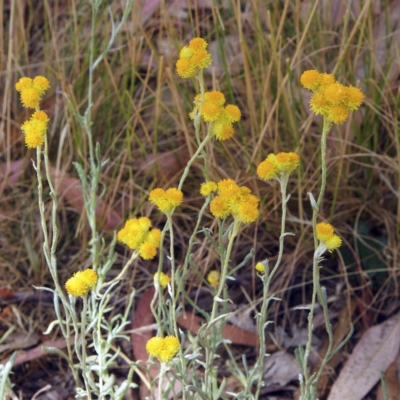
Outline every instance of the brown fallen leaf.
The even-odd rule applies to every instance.
[[[51,167],[50,172],[55,187],[58,192],[61,201],[64,197],[67,202],[79,212],[82,213],[84,209],[84,205],[83,192],[81,186],[81,182],[75,178],[71,178],[68,174]],[[99,225],[99,229],[107,232],[115,229],[122,224],[122,217],[101,199],[98,199],[96,210],[96,215]]]
[[[328,400],[341,400],[345,399],[358,400],[362,399],[380,379],[380,371],[386,371],[390,364],[392,364],[397,357],[400,346],[400,312],[383,323],[375,326],[367,330],[355,347],[351,355],[342,369],[338,378],[333,385],[329,395]]]
[[[387,393],[390,400],[400,400],[400,384],[397,372],[399,367],[399,358],[397,358],[389,367],[386,371],[385,376],[385,380],[387,389]],[[376,400],[384,400],[382,384],[380,383],[378,387]]]

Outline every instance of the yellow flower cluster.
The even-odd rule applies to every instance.
[[[25,137],[25,143],[28,148],[34,148],[39,147],[43,145],[45,139],[45,135],[49,119],[47,115],[44,111],[36,111],[27,122],[26,120],[21,127]]]
[[[193,119],[200,113],[202,119],[206,122],[212,123],[211,130],[212,132],[218,140],[223,141],[231,138],[234,134],[233,123],[238,122],[241,117],[240,109],[235,105],[228,104],[224,108],[225,100],[225,96],[219,91],[204,92],[204,101],[201,101],[201,95],[197,95],[194,100],[194,110],[188,115]]]
[[[179,76],[183,78],[189,78],[193,77],[202,69],[206,68],[212,63],[211,56],[207,51],[207,43],[204,39],[200,38],[195,38],[190,41],[189,46],[185,46],[181,49],[178,61],[176,63],[176,69]]]
[[[332,225],[328,223],[327,223],[322,222],[316,225],[317,238],[322,244],[326,246],[327,249],[331,252],[341,246],[342,242],[341,238],[338,235],[334,234],[334,229]]]
[[[91,288],[95,286],[98,280],[98,277],[95,271],[91,269],[85,269],[87,270],[77,272],[65,283],[65,287],[68,294],[74,296],[74,297],[83,296],[87,294]]]
[[[170,283],[170,277],[165,274],[162,271],[160,274],[156,273],[154,275],[154,285],[156,286],[160,285],[163,289],[164,288]]]
[[[257,170],[257,174],[260,178],[265,180],[278,179],[278,180],[284,175],[288,175],[299,166],[299,157],[296,153],[290,152],[288,153],[282,152],[275,155],[272,153],[268,155],[266,159],[258,165]]]
[[[154,337],[148,340],[146,346],[146,350],[149,355],[157,357],[161,362],[167,363],[171,361],[178,352],[180,348],[180,343],[178,338],[174,336],[168,336],[164,338],[160,337]]]
[[[182,191],[176,188],[170,188],[165,191],[164,189],[160,188],[156,188],[150,192],[149,199],[150,202],[158,207],[160,211],[165,212],[163,213],[168,213],[172,212],[175,208],[181,204],[183,200],[183,195]]]
[[[16,90],[20,93],[22,103],[24,107],[29,108],[39,108],[39,103],[43,95],[50,87],[49,81],[45,77],[41,76],[36,76],[34,79],[23,77],[19,79],[15,86]]]
[[[211,201],[210,208],[213,215],[218,218],[225,218],[231,214],[237,221],[245,223],[254,222],[257,218],[259,213],[258,208],[259,198],[256,196],[251,194],[251,190],[245,186],[238,186],[233,179],[226,179],[220,181],[217,185],[218,195]]]
[[[208,181],[210,182],[203,183],[200,188],[200,194],[205,197],[218,190],[218,187],[216,183],[212,181]]]
[[[157,253],[157,248],[159,247],[161,238],[161,231],[158,229],[151,229],[151,221],[146,217],[136,218],[127,220],[124,227],[118,232],[117,237],[119,241],[127,245],[131,250],[137,250],[140,256],[145,260],[153,259]]]
[[[217,288],[219,281],[220,277],[220,273],[219,272],[215,270],[211,270],[208,274],[207,276],[207,280],[210,284],[212,287]]]
[[[330,122],[337,124],[343,123],[347,120],[349,112],[359,108],[365,96],[360,89],[352,86],[345,86],[337,82],[332,74],[320,73],[315,70],[306,70],[301,76],[300,81],[303,86],[314,93],[310,101],[310,109],[318,115],[323,115]]]

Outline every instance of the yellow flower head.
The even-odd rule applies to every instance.
[[[204,39],[200,38],[193,38],[189,43],[189,48],[196,51],[199,50],[204,50],[206,49],[208,45],[206,41]]]
[[[204,102],[201,109],[201,115],[205,122],[211,122],[216,121],[219,117],[222,111],[222,108],[213,102],[208,101],[210,102]]]
[[[319,240],[325,245],[327,249],[331,252],[341,246],[342,242],[341,238],[338,235],[334,234],[334,229],[332,225],[328,223],[320,222],[322,223],[317,224],[316,228],[317,238]]]
[[[299,165],[299,157],[296,153],[292,152],[287,153],[283,152],[277,154],[275,159],[276,161],[277,166],[280,172],[284,172],[288,174],[289,174],[296,169]]]
[[[161,287],[164,288],[170,283],[170,277],[162,272],[160,274],[156,273],[154,275],[154,285],[157,286],[158,286],[159,283]]]
[[[219,91],[212,91],[210,92],[205,92],[204,94],[204,98],[205,102],[211,102],[215,104],[220,107],[224,105],[225,101],[225,97],[223,93]],[[197,99],[200,100],[200,97]]]
[[[239,108],[235,105],[227,105],[225,108],[225,113],[226,117],[230,123],[238,122],[239,121],[241,117],[241,113]]]
[[[188,58],[181,58],[177,60],[176,64],[176,68],[178,75],[182,78],[190,78],[195,76],[197,71],[195,65],[192,64]]]
[[[31,116],[30,120],[24,122],[21,128],[25,136],[25,143],[28,148],[33,148],[42,146],[44,142],[48,123],[49,119],[46,113],[42,111],[37,111]]]
[[[231,123],[226,124],[217,122],[218,123],[214,123],[214,127],[213,125],[212,131],[215,135],[216,139],[220,141],[224,141],[229,139],[233,137],[234,133],[234,129]]]
[[[257,170],[257,175],[262,179],[267,180],[276,179],[280,179],[284,175],[288,175],[298,167],[299,163],[299,157],[296,153],[292,152],[284,153],[286,152],[281,152],[276,155],[272,153],[268,155],[266,159],[258,165]]]
[[[75,276],[82,280],[84,282],[91,288],[93,288],[96,284],[98,280],[98,276],[96,272],[92,269],[87,269],[83,271],[78,271]]]
[[[226,179],[221,181],[217,184],[218,188],[218,195],[210,202],[210,211],[215,217],[223,219],[231,215],[238,221],[244,223],[254,222],[258,216],[259,213],[258,208],[259,201],[258,197],[251,194],[251,190],[244,186],[239,187],[233,179]]]
[[[207,276],[207,280],[210,284],[212,287],[217,288],[219,281],[220,277],[220,273],[218,271],[214,270],[213,270],[209,272]]]
[[[347,87],[346,105],[349,110],[355,110],[359,108],[365,96],[364,95],[360,89],[352,86]]]
[[[310,102],[310,107],[313,112],[318,115],[323,115],[326,120],[333,123],[338,124],[345,122],[348,117],[349,111],[353,111],[359,108],[363,100],[364,96],[360,89],[350,86],[345,86],[335,81],[335,78],[330,74],[321,74],[314,70],[310,70],[303,73],[300,80],[304,87],[314,92]]]
[[[211,58],[211,54],[206,51],[207,43],[204,39],[200,38],[195,38],[190,41],[189,46],[185,46],[181,49],[178,60],[176,64],[176,69],[179,76],[183,78],[188,78],[193,77],[201,70],[208,67],[212,62]]]
[[[315,70],[308,70],[304,72],[303,73],[300,78],[300,81],[303,87],[310,90],[315,90],[318,88],[320,79],[320,74]]]
[[[24,107],[29,108],[38,108],[41,97],[39,91],[33,87],[27,87],[21,91],[21,101]]]
[[[256,272],[257,271],[262,274],[266,273],[265,272],[265,267],[263,263],[259,262],[255,265]]]
[[[183,199],[183,195],[182,191],[176,188],[170,188],[165,191],[161,188],[158,188],[151,191],[149,197],[149,201],[153,204],[157,206],[162,212],[167,213],[171,212],[178,206],[182,203]]]
[[[33,87],[38,91],[40,95],[42,95],[50,88],[50,84],[47,78],[46,78],[42,76],[36,76],[33,80]]]
[[[161,231],[158,229],[151,229],[151,221],[146,217],[142,217],[138,219],[135,218],[127,220],[124,227],[117,234],[118,241],[123,243],[133,250],[137,250],[140,256],[145,260],[153,259],[156,255],[157,249],[160,245],[161,235]]]
[[[326,245],[328,250],[331,252],[336,249],[340,247],[342,243],[342,241],[340,237],[337,235],[335,234],[325,242],[325,246]]]
[[[70,279],[68,279],[65,285],[68,294],[75,297],[81,296],[85,296],[93,286],[97,283],[98,277],[95,271],[88,269],[84,271],[79,271],[74,274]]]
[[[152,259],[156,256],[157,252],[157,246],[153,243],[149,241],[145,241],[145,242],[141,244],[138,250],[139,254],[142,258],[144,260],[148,260]]]
[[[154,337],[148,340],[146,346],[146,350],[149,355],[157,357],[161,362],[166,363],[170,362],[179,351],[180,349],[180,343],[178,338],[174,336],[168,336],[164,338],[158,337]]]
[[[332,225],[328,223],[322,222],[318,224],[317,223],[316,229],[317,235],[317,239],[323,242],[327,241],[329,239],[334,235],[334,229]]]
[[[216,183],[212,181],[201,184],[200,193],[200,194],[205,197],[216,191],[217,191],[218,187]]]
[[[27,77],[21,77],[17,83],[16,82],[15,89],[19,92],[20,92],[27,87],[31,87],[33,83],[32,79]]]
[[[33,79],[26,77],[21,77],[14,87],[19,93],[20,91],[21,101],[24,107],[31,108],[37,108],[42,96],[50,87],[49,81],[44,76],[38,76]]]

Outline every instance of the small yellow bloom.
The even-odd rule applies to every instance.
[[[334,83],[335,83],[335,79],[333,75],[332,74],[324,73],[320,73],[319,76],[319,85],[321,89],[323,89],[328,86]]]
[[[223,93],[219,91],[212,91],[210,92],[205,92],[204,95],[204,100],[207,102],[211,102],[215,104],[220,107],[224,105],[225,101],[225,97]],[[199,96],[198,99],[196,95],[197,100],[201,100]]]
[[[195,76],[196,74],[196,67],[190,61],[188,58],[181,58],[177,60],[176,64],[176,68],[178,75],[182,78],[190,78]]]
[[[201,115],[206,122],[212,122],[217,120],[220,115],[222,111],[221,107],[212,102],[205,102],[202,106],[201,111]]]
[[[328,223],[322,222],[316,225],[317,239],[323,242],[327,241],[328,239],[332,237],[334,233],[334,229],[332,225]]]
[[[328,223],[320,222],[322,223],[317,224],[316,228],[317,238],[319,240],[325,245],[327,249],[331,252],[341,246],[342,242],[341,238],[338,235],[334,234],[334,229],[332,225]]]
[[[157,273],[154,274],[154,285],[156,285],[160,284],[161,287],[164,288],[170,283],[170,277],[162,272],[161,271],[160,275]]]
[[[220,277],[220,273],[218,271],[214,270],[213,270],[209,272],[207,276],[207,280],[210,284],[212,287],[217,288],[219,281]]]
[[[33,85],[36,90],[38,90],[39,94],[42,95],[50,88],[50,84],[47,78],[42,76],[36,76],[33,80]]]
[[[74,274],[70,279],[68,279],[65,285],[68,294],[75,297],[82,296],[86,295],[93,286],[97,283],[98,277],[95,271],[91,269],[87,269],[84,271],[79,271]]]
[[[38,108],[41,97],[39,91],[33,87],[25,87],[21,92],[21,101],[24,107],[29,108]]]
[[[218,190],[218,187],[216,183],[212,181],[201,184],[200,193],[200,194],[205,197]]]
[[[270,160],[266,159],[258,165],[257,169],[257,173],[258,177],[264,180],[269,180],[276,179],[278,176],[279,171],[275,163]]]
[[[156,256],[157,252],[157,247],[154,243],[150,242],[145,242],[141,244],[138,250],[139,254],[142,258],[144,260],[150,260],[154,258]]]
[[[242,203],[238,204],[236,208],[233,213],[235,219],[241,222],[245,223],[249,223],[253,222],[257,219],[259,214],[258,207],[259,200],[257,196],[252,195],[248,195]]]
[[[234,130],[233,126],[230,123],[226,124],[218,123],[216,124],[215,125],[215,129],[213,126],[213,131],[217,140],[222,141],[228,140],[228,139],[232,138],[234,134]]]
[[[346,99],[347,95],[347,88],[341,84],[337,82],[331,84],[326,87],[324,91],[324,95],[328,102],[330,102],[334,104],[338,104]]]
[[[21,77],[17,83],[16,82],[15,89],[19,92],[20,92],[27,87],[32,86],[32,79],[27,77]]]
[[[225,112],[230,123],[238,122],[239,121],[241,117],[241,113],[239,108],[235,105],[227,105],[225,108]]]
[[[85,282],[89,288],[93,288],[96,284],[98,280],[98,276],[96,272],[92,269],[87,269],[83,271],[78,271],[75,276]]]
[[[231,212],[231,208],[228,200],[225,198],[218,196],[217,196],[211,201],[210,206],[210,210],[211,212],[215,217],[223,219],[227,217]]]
[[[326,115],[329,113],[331,105],[322,92],[318,92],[314,94],[313,95],[310,101],[310,108],[315,114],[320,115]]]
[[[179,339],[174,336],[168,336],[164,338],[158,337],[154,337],[148,340],[146,346],[146,350],[151,356],[155,356],[162,362],[166,363],[170,362],[179,351],[180,347]]]
[[[329,111],[327,117],[328,121],[330,121],[336,124],[340,124],[345,122],[347,120],[348,116],[348,111],[346,107],[341,105],[339,105],[332,107]]]
[[[259,262],[255,265],[256,272],[257,271],[262,274],[266,273],[265,272],[265,267],[263,263]]]
[[[158,188],[151,191],[149,197],[149,201],[153,204],[157,206],[162,212],[167,213],[171,212],[178,206],[182,203],[183,199],[183,195],[182,191],[176,188],[170,188],[165,191],[160,188]]]
[[[303,73],[300,78],[300,81],[303,87],[310,90],[315,90],[319,85],[320,78],[320,74],[315,70],[308,70],[304,72]]]
[[[204,39],[200,38],[195,38],[190,41],[189,46],[185,46],[181,49],[178,60],[176,63],[176,68],[178,75],[183,78],[187,78],[194,77],[200,70],[208,67],[212,62],[211,58],[211,54],[206,51],[207,43]]]
[[[133,250],[137,250],[140,256],[145,260],[153,259],[156,255],[157,249],[160,245],[161,235],[161,231],[158,229],[151,229],[151,221],[146,217],[142,217],[138,219],[135,218],[127,220],[124,227],[117,233],[117,237],[118,241],[123,243]]]
[[[281,152],[276,155],[276,164],[280,172],[284,172],[289,174],[295,170],[299,165],[300,159],[299,161],[299,157],[296,153],[292,152],[284,153],[286,152]]]
[[[47,128],[47,126],[49,119],[46,113],[42,111],[36,111],[29,120],[24,122],[21,128],[25,135],[25,143],[28,148],[32,148],[39,147],[43,145],[45,139],[45,135]]]
[[[206,49],[208,44],[207,43],[204,39],[200,38],[193,38],[189,43],[189,48],[193,50],[204,50]]]
[[[349,110],[355,110],[359,108],[365,96],[364,95],[360,89],[352,86],[347,87],[346,105]]]
[[[326,245],[328,250],[331,252],[336,249],[340,247],[342,245],[342,241],[340,237],[337,235],[335,234],[325,242],[325,246]]]

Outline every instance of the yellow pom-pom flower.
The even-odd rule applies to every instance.
[[[153,204],[157,206],[159,210],[165,213],[170,213],[178,206],[182,203],[183,199],[183,195],[182,191],[176,188],[169,188],[166,192],[162,188],[158,188],[151,191],[149,197],[149,201]]]
[[[316,115],[323,115],[324,118],[331,123],[340,124],[346,121],[349,115],[349,111],[353,111],[359,108],[363,100],[364,96],[360,89],[350,86],[345,86],[335,81],[335,78],[330,74],[321,74],[314,70],[304,71],[300,79],[302,85],[306,88],[314,92],[310,102],[310,108]]]
[[[170,282],[170,277],[162,272],[160,274],[156,273],[154,275],[154,285],[158,287],[158,283],[162,288],[165,288]]]
[[[207,43],[204,39],[200,38],[195,38],[190,41],[189,46],[184,46],[181,50],[179,54],[179,58],[176,64],[176,69],[179,76],[183,78],[190,78],[196,76],[199,72],[201,70],[208,67],[212,62],[211,58],[211,54],[206,51]]]
[[[212,287],[217,288],[219,281],[220,277],[220,273],[218,271],[214,270],[213,270],[209,272],[207,276],[207,280]]]
[[[211,102],[215,104],[220,107],[224,105],[225,101],[225,97],[223,93],[219,91],[212,91],[210,92],[205,92],[204,94],[204,98],[205,102]],[[198,96],[198,100],[200,99]]]
[[[24,122],[21,128],[25,136],[25,143],[28,148],[34,148],[42,146],[44,142],[47,129],[47,126],[49,119],[46,113],[42,111],[36,111],[29,120]]]
[[[41,97],[39,91],[33,87],[25,87],[21,92],[21,101],[24,107],[29,108],[38,108]]]
[[[332,225],[328,223],[322,222],[316,225],[316,232],[317,238],[326,248],[328,250],[331,252],[341,246],[342,242],[341,238],[338,235],[334,234],[334,229]]]
[[[239,108],[235,105],[227,105],[225,108],[225,113],[227,118],[230,123],[238,122],[239,121],[241,117],[241,113]]]
[[[256,272],[257,270],[260,274],[264,274],[265,272],[265,267],[263,263],[259,262],[255,265]]]
[[[222,111],[222,108],[213,102],[205,102],[202,106],[201,111],[201,115],[205,122],[212,122],[217,120],[220,115]]]
[[[326,241],[333,236],[334,232],[334,229],[332,225],[328,223],[322,222],[318,224],[317,225],[316,227],[317,239],[324,242]]]
[[[66,281],[65,287],[68,294],[75,297],[84,296],[90,291],[90,289],[96,285],[98,278],[96,272],[91,269],[86,269],[88,270],[76,272],[71,278]]]
[[[33,80],[33,87],[38,91],[40,95],[42,95],[50,88],[50,84],[47,78],[42,76],[36,76]]]
[[[15,87],[18,92],[20,92],[21,101],[24,107],[31,108],[38,108],[42,96],[50,87],[49,81],[45,77],[41,76],[37,76],[32,80],[31,78],[25,77],[20,78]]]
[[[161,362],[166,363],[170,362],[179,351],[180,349],[180,344],[179,339],[174,336],[168,336],[164,338],[158,337],[154,337],[148,340],[146,346],[146,350],[148,353],[150,355],[158,358]]]
[[[296,153],[292,152],[284,153],[286,152],[281,152],[276,155],[272,153],[268,155],[266,159],[258,165],[257,170],[257,174],[262,180],[280,179],[284,176],[288,176],[292,172],[298,167],[300,162],[299,157]]]
[[[136,218],[127,220],[124,227],[117,233],[117,237],[118,241],[123,243],[133,250],[137,250],[140,256],[145,260],[153,259],[156,255],[157,249],[160,245],[161,235],[161,231],[158,229],[151,229],[151,221],[146,217],[142,217],[138,219]]]
[[[32,79],[27,77],[21,77],[17,83],[16,82],[15,89],[19,92],[20,92],[26,88],[32,86]]]
[[[205,197],[218,190],[218,187],[216,183],[212,181],[201,184],[200,193],[200,194]]]

